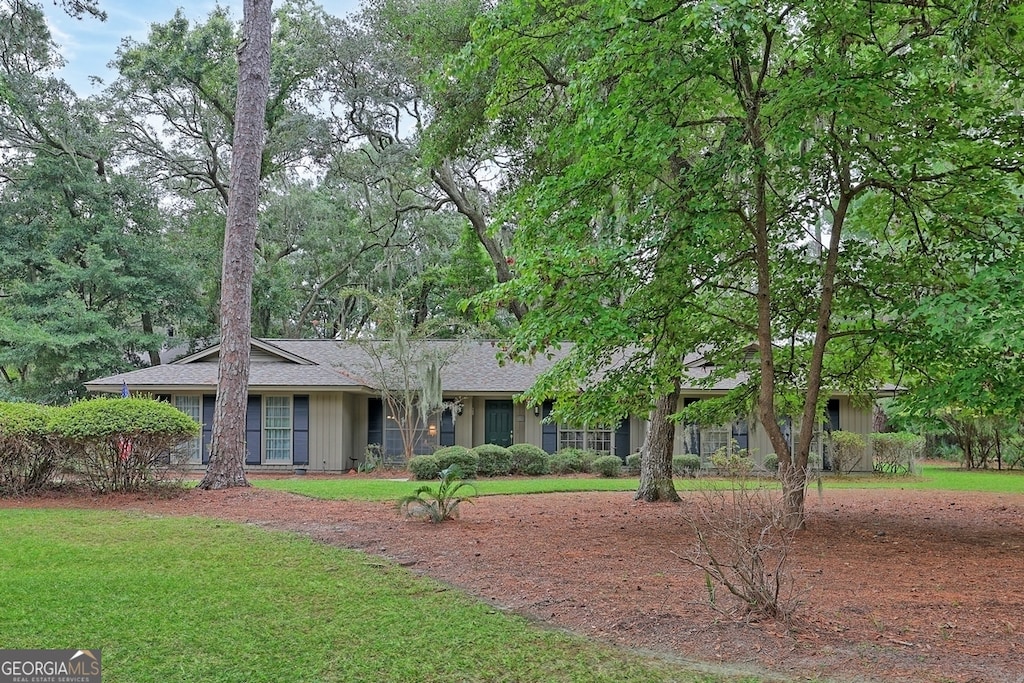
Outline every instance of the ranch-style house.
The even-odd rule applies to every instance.
[[[364,343],[328,340],[252,340],[247,420],[247,468],[256,471],[277,471],[342,472],[358,467],[366,457],[368,446],[376,444],[387,458],[401,454],[401,436],[374,380],[374,360]],[[552,452],[568,447],[587,448],[623,457],[640,449],[648,425],[643,417],[632,417],[616,425],[594,429],[549,422],[550,403],[535,409],[514,400],[532,385],[537,375],[558,359],[539,358],[532,364],[500,363],[498,343],[490,341],[433,341],[437,345],[454,345],[439,375],[447,408],[423,425],[416,439],[416,453],[429,453],[441,446],[530,443]],[[97,379],[85,384],[89,392],[119,394],[126,385],[133,394],[150,394],[168,401],[203,425],[202,435],[189,445],[190,462],[198,467],[207,461],[218,373],[219,347],[215,346],[170,362]],[[676,453],[698,453],[705,463],[716,450],[734,444],[749,449],[759,463],[772,450],[764,430],[753,421],[741,418],[724,425],[679,425],[676,437]],[[844,395],[833,395],[828,401],[823,431],[842,429],[871,437],[872,409]],[[684,383],[679,405],[727,391],[731,385],[697,389]],[[854,471],[872,471],[868,453]],[[703,371],[698,363],[688,366],[692,377]]]

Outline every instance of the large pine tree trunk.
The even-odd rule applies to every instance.
[[[677,411],[680,390],[678,381],[671,392],[658,398],[655,407],[650,416],[650,423],[641,451],[641,469],[639,485],[634,499],[649,502],[663,501],[678,502],[680,498],[674,487],[672,475],[672,460],[674,447],[675,425],[667,418]]]
[[[272,0],[245,0],[243,6],[243,39],[238,53],[239,75],[233,137],[230,190],[224,246],[220,311],[221,327],[220,360],[209,466],[199,488],[212,489],[249,485],[245,475],[245,423],[249,381],[252,287],[259,192],[264,141],[265,117],[269,86]]]

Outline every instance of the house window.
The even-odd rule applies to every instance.
[[[186,464],[202,464],[201,451],[202,439],[200,435],[176,446],[174,453],[179,462]],[[197,422],[202,423],[201,406],[201,397],[197,395],[174,395],[172,404],[175,408],[189,416]]]
[[[264,462],[276,464],[290,463],[292,459],[292,415],[291,396],[264,396],[264,402],[263,437],[264,441]]]
[[[746,421],[741,419],[735,422],[713,425],[690,422],[686,423],[686,453],[699,456],[703,467],[711,466],[711,458],[718,451],[723,449],[729,454],[738,449],[746,449],[748,444],[748,430]],[[695,397],[684,398],[684,406],[688,407],[702,400]]]
[[[712,426],[704,426],[700,428],[700,454],[702,462],[709,462],[711,457],[719,450],[724,449],[726,453],[731,453],[732,449],[732,429],[731,425],[716,425]]]
[[[405,452],[404,431],[406,437],[412,439],[412,455],[432,454],[437,448],[439,443],[439,430],[440,414],[434,414],[424,423],[417,408],[414,413],[410,420],[399,420],[390,410],[385,421],[383,451],[389,462],[402,462],[401,458]]]
[[[711,466],[711,457],[720,450],[730,455],[739,450],[745,450],[748,446],[748,435],[747,424],[745,420],[739,420],[735,422],[718,425],[700,425],[691,423],[687,425],[687,453],[700,456],[702,466]]]
[[[608,454],[613,454],[613,431],[607,428],[585,429],[561,428],[559,432],[559,439],[558,444],[559,450],[567,448],[574,448],[585,449]]]

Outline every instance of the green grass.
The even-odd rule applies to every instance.
[[[952,466],[925,465],[918,476],[874,476],[824,477],[823,488],[877,488],[982,491],[1005,493],[1024,493],[1024,471],[968,471]],[[314,498],[337,500],[397,500],[412,493],[418,486],[432,482],[407,481],[339,476],[335,478],[298,477],[282,479],[253,479],[254,486],[290,492]],[[473,482],[478,495],[498,495],[598,491],[635,491],[638,486],[638,478],[563,477],[512,478],[481,479]],[[729,487],[726,480],[707,477],[695,478],[677,478],[674,483],[679,491],[711,487]]]
[[[396,500],[410,494],[423,484],[432,485],[437,481],[399,481],[388,479],[360,478],[340,476],[336,478],[314,478],[300,477],[281,479],[253,479],[250,483],[259,487],[291,492],[310,497],[335,500]],[[478,495],[495,495],[595,491],[624,491],[637,490],[638,478],[565,478],[480,479],[472,481]]]
[[[965,470],[956,466],[924,465],[916,476],[897,476],[828,478],[824,480],[824,488],[889,488],[919,490],[970,491],[997,493],[1024,493],[1024,471]]]
[[[113,512],[46,510],[7,510],[0,513],[0,568],[0,630],[4,648],[102,648],[105,682],[126,683],[210,681],[248,683],[364,681],[438,682],[465,681],[721,681],[662,660],[632,654],[580,638],[536,627],[436,583],[360,553],[320,545],[300,537],[234,524],[195,518],[157,518]]]

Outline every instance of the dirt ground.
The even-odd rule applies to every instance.
[[[255,488],[216,492],[190,491],[176,498],[61,496],[0,502],[0,506],[66,506],[136,510],[151,514],[204,515],[303,533],[320,541],[387,557],[416,572],[447,582],[506,610],[608,642],[711,665],[716,670],[756,674],[769,680],[902,681],[1024,683],[1024,496],[900,490],[827,490],[808,494],[808,528],[798,535],[789,561],[801,605],[791,626],[724,615],[710,607],[703,574],[678,558],[692,550],[695,539],[683,516],[698,503],[697,494],[685,494],[682,504],[635,503],[630,492],[481,497],[465,508],[459,521],[437,525],[398,516],[392,504],[321,501]]]

